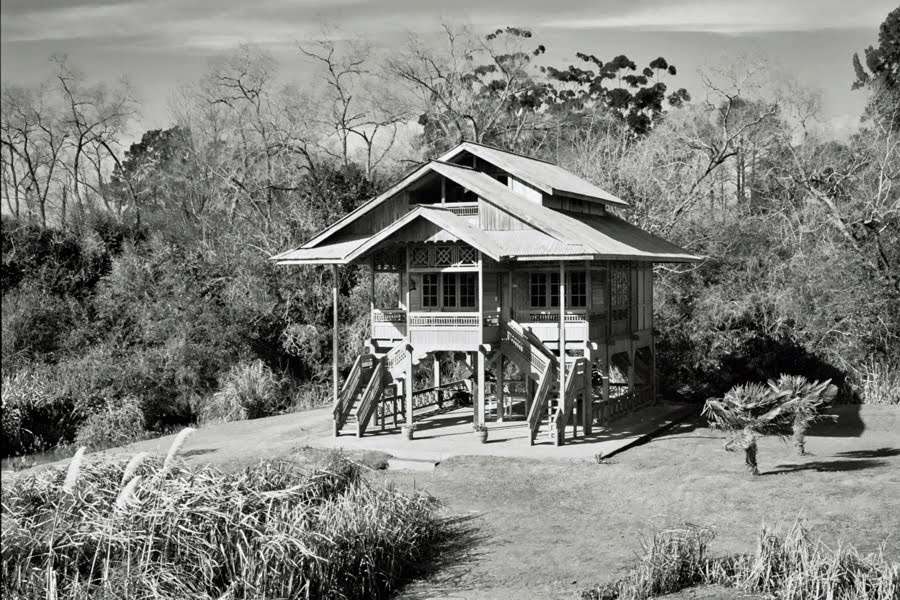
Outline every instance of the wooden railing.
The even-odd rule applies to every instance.
[[[445,402],[449,402],[454,392],[467,390],[467,380],[463,379],[446,383],[439,386],[426,388],[413,391],[412,400],[414,414],[418,411],[435,407],[441,408]],[[383,427],[387,420],[393,417],[399,417],[405,420],[405,403],[402,399],[398,402],[391,398],[382,401],[377,410],[376,422],[381,423]]]
[[[358,388],[362,377],[363,363],[364,359],[371,360],[369,355],[360,354],[355,361],[338,397],[338,402],[334,409],[333,413],[335,432],[336,436],[344,426],[351,410],[354,398],[358,392]]]
[[[533,400],[527,417],[530,431],[530,443],[533,444],[536,437],[545,412],[547,399],[555,376],[555,369],[553,364],[548,362],[540,377],[535,395]]]
[[[588,365],[588,361],[582,357],[571,363],[567,363],[566,383],[563,398],[563,405],[558,407],[551,419],[551,436],[555,436],[554,442],[560,445],[563,441],[565,428],[570,420],[578,393],[584,389],[585,370]]]
[[[427,328],[440,327],[460,328],[471,327],[480,327],[478,312],[437,313],[419,312],[409,314],[409,327],[416,327]]]
[[[530,322],[553,323],[558,323],[560,319],[559,311],[530,311],[524,314],[527,316],[526,321]],[[569,312],[567,311],[565,315],[565,322],[583,322],[586,320],[587,316],[586,312]]]
[[[396,377],[397,373],[397,369],[402,367],[403,362],[407,359],[411,350],[407,340],[403,339],[392,348],[383,358],[387,371]]]
[[[406,336],[406,311],[402,309],[373,309],[371,313],[371,336],[375,339],[398,339]]]
[[[376,308],[372,310],[372,321],[376,323],[380,323],[384,322],[389,323],[404,323],[406,320],[406,311],[402,309],[394,309]]]
[[[387,377],[384,357],[378,360],[371,377],[363,393],[357,409],[356,417],[357,419],[357,437],[361,437],[365,431],[378,403],[380,402],[385,386]]]
[[[477,216],[479,213],[477,201],[476,203],[446,203],[438,206],[458,216]]]
[[[504,325],[501,335],[501,343],[507,344],[507,349],[517,354],[520,359],[530,367],[532,374],[539,377],[546,369],[548,364],[554,364],[558,362],[556,358],[536,336],[514,320],[508,320]]]

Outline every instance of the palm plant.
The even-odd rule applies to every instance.
[[[806,455],[805,444],[806,433],[811,425],[818,421],[835,417],[829,415],[825,415],[820,412],[835,399],[837,388],[830,383],[830,379],[823,382],[812,382],[801,376],[782,375],[779,377],[777,382],[771,380],[767,383],[772,391],[787,393],[792,407],[793,420],[791,425],[793,442],[800,455]]]
[[[783,403],[784,393],[775,391],[765,385],[757,383],[749,383],[735,386],[721,399],[707,399],[702,414],[707,417],[713,427],[731,433],[725,444],[726,451],[734,451],[736,447],[744,451],[746,466],[752,475],[759,475],[757,456],[758,452],[757,438],[761,435],[782,435],[785,418],[785,412]]]
[[[706,401],[703,412],[713,427],[730,433],[724,448],[730,452],[738,448],[744,450],[747,469],[754,475],[759,475],[757,457],[758,449],[757,440],[760,435],[774,435],[785,437],[792,431],[794,442],[801,453],[805,453],[805,434],[811,424],[826,417],[819,412],[836,397],[837,389],[827,380],[823,382],[809,382],[805,377],[782,375],[777,382],[769,380],[768,384],[752,383],[734,386],[722,399],[710,399]]]

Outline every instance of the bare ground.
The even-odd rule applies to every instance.
[[[839,422],[820,427],[807,442],[808,456],[798,457],[790,445],[770,437],[760,442],[761,477],[745,475],[742,455],[723,451],[721,434],[689,420],[643,445],[628,450],[601,464],[586,460],[545,460],[483,456],[457,456],[440,463],[433,472],[373,471],[371,477],[409,489],[422,490],[441,499],[446,515],[456,518],[460,533],[455,547],[447,551],[444,563],[428,577],[406,588],[401,599],[447,598],[486,599],[570,598],[593,583],[612,580],[624,574],[641,548],[641,540],[657,529],[686,522],[712,527],[718,534],[711,547],[716,554],[752,551],[761,523],[786,527],[801,518],[813,533],[831,543],[851,543],[867,553],[883,545],[888,556],[900,560],[900,407],[841,406]],[[187,461],[241,469],[263,458],[287,457],[299,461],[317,460],[325,450],[306,447],[306,441],[329,430],[330,409],[318,409],[305,413],[222,425],[198,430],[183,448]],[[685,590],[672,600],[749,598],[739,592],[714,587]],[[163,455],[171,442],[171,436],[111,450],[103,454],[131,454],[144,450]]]
[[[887,555],[900,560],[900,409],[892,407],[842,407],[842,421],[822,428],[808,441],[809,456],[798,457],[791,446],[771,437],[762,441],[760,449],[761,477],[745,475],[742,455],[723,451],[721,434],[689,422],[650,442],[620,454],[607,464],[573,463],[468,457],[451,458],[430,474],[389,472],[379,476],[405,487],[427,491],[443,501],[449,514],[468,515],[477,538],[463,559],[406,590],[402,598],[571,598],[579,589],[623,575],[640,550],[640,540],[657,529],[686,522],[712,527],[718,534],[711,547],[716,554],[752,551],[760,525],[787,526],[799,519],[828,543],[851,543],[867,553],[884,544]],[[676,598],[746,598],[733,590],[710,588],[685,592]]]

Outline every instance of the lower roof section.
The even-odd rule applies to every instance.
[[[341,239],[311,248],[299,248],[272,257],[278,264],[335,264],[362,263],[377,250],[387,245],[410,242],[436,242],[459,241],[468,244],[494,260],[502,262],[529,262],[547,260],[628,260],[659,262],[696,262],[702,258],[690,254],[679,247],[614,216],[564,215],[566,235],[553,235],[536,229],[520,230],[481,230],[468,219],[454,214],[449,210],[431,206],[418,206],[403,217],[374,235]]]

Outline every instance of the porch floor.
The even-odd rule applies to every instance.
[[[399,429],[371,427],[361,439],[347,432],[338,437],[328,437],[313,441],[313,445],[385,452],[402,461],[420,461],[434,464],[453,456],[466,455],[485,455],[529,458],[571,460],[593,460],[598,453],[605,457],[620,451],[685,417],[694,411],[694,406],[674,404],[660,404],[645,408],[615,421],[608,427],[595,427],[591,436],[585,437],[579,427],[577,437],[572,437],[572,427],[567,427],[565,445],[557,447],[550,440],[546,423],[540,430],[533,446],[529,445],[529,433],[527,422],[523,420],[488,423],[488,443],[482,444],[472,428],[473,407],[463,407],[439,414],[426,416],[417,421],[413,440],[404,440]]]

